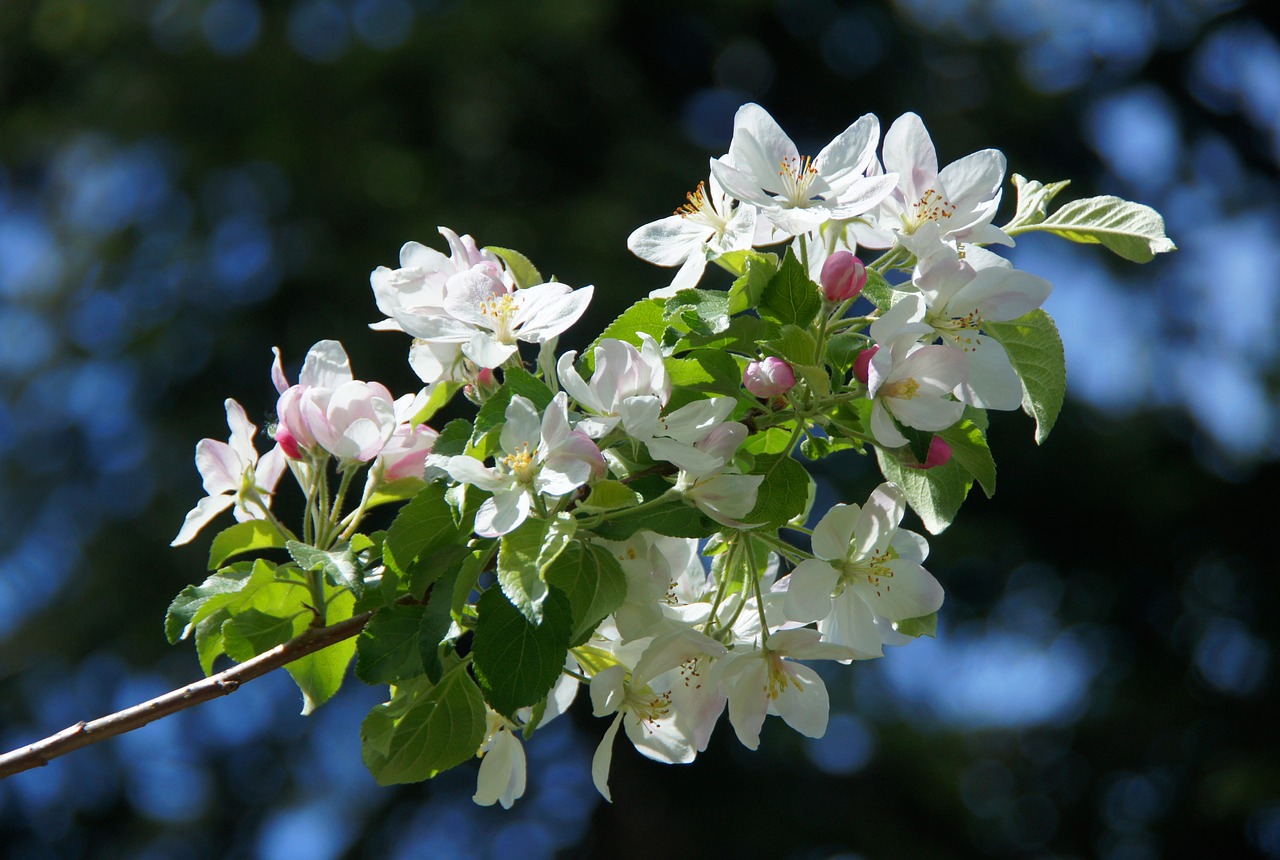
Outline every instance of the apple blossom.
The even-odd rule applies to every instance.
[[[768,356],[761,360],[750,362],[744,370],[743,384],[747,391],[759,398],[766,399],[783,395],[796,385],[796,377],[791,365],[784,360],[773,356]]]
[[[866,269],[861,260],[850,251],[835,251],[826,258],[821,267],[819,280],[824,296],[828,302],[835,303],[846,301],[857,297],[865,286],[867,279]]]

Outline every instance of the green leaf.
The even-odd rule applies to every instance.
[[[604,618],[621,606],[626,597],[626,580],[624,572],[614,556],[601,547],[583,542],[575,542],[568,547],[546,570],[546,582],[565,593],[569,601],[574,625],[569,645],[573,647],[583,644]]]
[[[201,586],[187,585],[172,601],[166,613],[165,624],[166,637],[171,644],[187,637],[201,619],[196,616],[207,603],[221,597],[203,616],[207,616],[220,607],[225,605],[248,584],[253,573],[257,570],[256,566],[247,564],[224,569],[208,577]],[[273,579],[274,566],[264,562],[259,583]]]
[[[867,270],[867,281],[861,295],[882,311],[886,310],[896,302],[896,291],[893,287],[880,273]]]
[[[788,249],[786,256],[779,270],[770,280],[764,291],[759,308],[760,316],[783,325],[793,324],[802,328],[807,327],[821,310],[822,302],[817,285],[810,279],[792,250]]]
[[[362,757],[378,783],[383,786],[423,781],[472,758],[484,739],[486,723],[484,701],[467,672],[465,662],[453,667],[434,687],[422,681],[396,693],[392,701],[374,707],[361,726]]]
[[[546,282],[536,267],[520,252],[510,249],[493,246],[487,246],[485,250],[494,253],[502,259],[515,280],[517,287],[522,289],[541,284]]]
[[[664,311],[664,302],[659,299],[643,299],[629,308],[609,325],[585,352],[583,359],[589,370],[594,371],[594,349],[603,339],[610,338],[624,341],[638,347],[642,344],[639,334],[644,332],[660,342],[667,326]]]
[[[473,427],[469,421],[459,418],[448,422],[441,430],[431,449],[431,453],[444,456],[454,456],[464,454],[473,432]]]
[[[693,289],[683,289],[667,300],[664,306],[664,318],[669,325],[680,323],[691,332],[703,335],[714,335],[726,331],[730,323],[728,294],[724,292]]]
[[[366,510],[389,503],[408,501],[424,488],[425,482],[419,477],[410,476],[379,485],[371,496],[366,506]]]
[[[451,607],[451,599],[460,574],[455,568],[442,576],[435,585],[430,594],[422,616],[418,632],[419,662],[431,680],[438,683],[443,671],[443,662],[441,658],[441,646],[454,625]]]
[[[478,455],[482,459],[489,454],[489,446],[481,447],[481,441],[492,430],[506,422],[506,410],[513,396],[518,395],[525,397],[540,411],[545,409],[553,398],[553,394],[547,385],[523,369],[517,368],[508,368],[503,370],[504,382],[491,397],[485,402],[476,415],[474,431],[472,437],[472,447],[479,449]],[[496,446],[496,439],[492,444]]]
[[[1008,231],[1012,235],[1033,231],[1049,232],[1074,242],[1086,244],[1101,244],[1125,259],[1140,263],[1150,262],[1156,254],[1176,250],[1176,245],[1166,236],[1164,220],[1160,214],[1148,206],[1110,195],[1082,199],[1068,203],[1038,223],[1029,223]]]
[[[698,349],[690,352],[683,358],[668,358],[663,361],[673,386],[701,392],[723,394],[734,397],[742,390],[742,369],[732,355],[724,351],[711,349]]]
[[[936,637],[937,625],[937,613],[935,612],[929,615],[916,618],[902,620],[894,623],[893,627],[897,632],[913,637],[927,636],[931,638]]]
[[[415,425],[426,423],[441,409],[449,403],[458,391],[462,390],[464,384],[456,382],[440,382],[432,391],[424,405],[409,423]]]
[[[305,628],[308,620],[312,617],[308,610],[299,604],[294,612],[281,616],[268,613],[255,608],[248,608],[226,622],[222,629],[225,653],[235,661],[242,663],[287,642],[295,636],[295,620],[301,617],[303,621],[298,632]]]
[[[453,509],[445,499],[446,487],[439,482],[427,486],[410,502],[402,508],[387,531],[383,547],[383,562],[403,580],[411,574],[413,562],[421,556],[429,559],[435,551],[458,542],[462,536],[455,522]]]
[[[208,570],[214,570],[222,566],[227,559],[237,555],[262,549],[283,547],[285,543],[284,536],[275,524],[268,520],[254,519],[238,523],[225,529],[216,536],[211,543]]]
[[[806,469],[796,460],[784,453],[759,455],[750,474],[763,475],[764,479],[759,488],[756,505],[742,520],[748,523],[759,523],[771,527],[780,527],[805,512],[810,496],[811,479]]]
[[[794,325],[788,324],[782,326],[777,338],[767,341],[763,345],[768,351],[792,364],[814,364],[817,358],[816,354],[817,348],[815,338],[806,330]]]
[[[744,315],[732,318],[728,328],[722,333],[706,336],[690,334],[687,338],[688,344],[694,348],[721,350],[753,357],[757,354],[757,343],[776,336],[779,328],[776,324],[767,322],[755,316]]]
[[[749,436],[739,450],[755,455],[766,454],[777,454],[788,449],[792,436],[794,422],[787,422],[786,424],[775,426]]]
[[[472,649],[473,666],[486,701],[498,712],[510,717],[518,708],[535,704],[546,696],[562,672],[573,629],[572,614],[568,598],[557,588],[550,589],[545,597],[541,622],[535,625],[511,603],[500,589],[488,588],[476,604],[478,617]]]
[[[304,704],[301,714],[307,715],[330,699],[340,689],[356,649],[356,639],[352,638],[339,642],[287,664],[286,669],[303,694]],[[326,620],[329,625],[351,618],[355,597],[347,590],[337,592],[329,598],[326,610]]]
[[[828,340],[825,359],[835,368],[842,371],[847,371],[853,367],[858,354],[868,347],[869,342],[865,336],[852,333],[840,333]]]
[[[976,479],[989,499],[993,496],[996,488],[996,466],[983,431],[978,425],[971,421],[966,420],[938,434],[950,445],[952,452],[952,460],[956,462]]]
[[[231,615],[225,608],[220,608],[200,621],[195,626],[194,640],[200,665],[206,677],[212,674],[216,658],[225,653],[225,645],[222,628]]]
[[[389,683],[421,675],[424,669],[420,651],[419,635],[426,607],[422,605],[390,605],[376,612],[357,638],[355,675],[367,684]]]
[[[593,484],[587,499],[578,505],[578,510],[587,513],[594,513],[634,506],[641,501],[641,496],[635,491],[619,481],[615,480],[604,480]]]
[[[364,588],[363,574],[355,557],[349,546],[343,545],[336,549],[327,552],[297,541],[287,541],[286,546],[289,553],[304,571],[322,570],[327,581],[337,586],[349,589],[357,596],[362,596]]]
[[[1043,309],[1037,309],[1013,321],[1000,323],[983,323],[988,334],[1003,345],[1021,381],[1023,390],[1022,409],[1036,421],[1036,443],[1042,444],[1051,431],[1061,409],[1066,391],[1066,371],[1063,345],[1053,320]]]
[[[728,293],[729,300],[728,313],[736,315],[759,306],[771,278],[777,273],[779,265],[777,256],[773,254],[763,254],[752,251],[735,251],[721,256],[718,261],[735,274],[739,276],[732,285]]]
[[[552,520],[529,518],[519,527],[502,538],[498,562],[498,580],[505,595],[531,623],[539,623],[542,618],[542,607],[548,592],[543,571],[565,547],[576,529],[576,521],[570,516],[562,515]]]
[[[930,533],[939,534],[949,526],[962,505],[973,482],[973,477],[956,461],[927,470],[906,466],[890,452],[876,446],[876,455],[882,472],[887,480],[897,484],[902,488],[911,507],[918,515]]]

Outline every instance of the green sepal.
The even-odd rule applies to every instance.
[[[893,626],[894,630],[905,635],[917,638],[921,636],[936,637],[937,627],[937,611],[925,616],[894,622]]]

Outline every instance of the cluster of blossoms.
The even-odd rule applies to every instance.
[[[1105,197],[1051,217],[1048,204],[1065,183],[1047,186],[1017,178],[1018,210],[1002,228],[994,224],[1006,168],[1002,153],[985,149],[939,169],[931,138],[914,113],[895,120],[881,143],[877,118],[864,115],[811,159],[755,104],[739,110],[730,147],[676,213],[635,230],[628,246],[648,262],[677,269],[673,281],[623,312],[587,350],[556,355],[557,338],[583,315],[593,291],[546,280],[523,255],[441,229],[449,254],[412,242],[402,247],[399,268],[379,267],[370,277],[383,329],[410,335],[409,362],[424,388],[396,399],[379,383],[356,380],[340,343],[322,340],[308,352],[297,384],[289,385],[278,351],[270,373],[279,393],[271,450],[259,458],[243,408],[227,400],[231,442],[201,441],[195,456],[209,494],[189,515],[174,543],[183,543],[228,506],[239,522],[214,539],[210,579],[181,593],[168,614],[171,639],[193,634],[206,672],[222,653],[241,662],[311,628],[370,614],[361,634],[289,665],[310,710],[336,691],[354,655],[356,676],[391,690],[362,726],[364,760],[383,784],[423,780],[478,755],[477,803],[510,805],[525,792],[524,739],[568,708],[585,683],[594,714],[611,720],[593,760],[594,783],[604,797],[618,728],[641,754],[660,762],[688,763],[705,749],[724,712],[739,742],[754,750],[770,713],[807,737],[821,737],[829,719],[826,687],[810,661],[865,661],[934,630],[944,591],[926,567],[927,540],[901,525],[909,506],[932,533],[947,527],[974,482],[992,492],[996,469],[985,439],[986,410],[1025,409],[1046,436],[1062,401],[1062,346],[1042,305],[1051,286],[989,251],[1032,229],[1113,246],[1116,216],[1149,217],[1147,208]],[[874,455],[882,477],[862,502],[812,512],[815,482],[803,464],[846,451]],[[272,514],[271,498],[286,465],[307,498],[303,529],[296,534]],[[460,392],[478,408],[473,416],[427,426]],[[384,531],[360,531],[369,510],[407,501]],[[1132,227],[1127,240],[1165,251],[1162,229]],[[704,287],[709,262],[733,276],[728,290]],[[367,469],[359,502],[347,509],[347,489]]]

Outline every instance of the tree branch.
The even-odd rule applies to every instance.
[[[0,756],[0,779],[37,767],[47,765],[52,759],[102,740],[132,731],[156,720],[201,703],[232,693],[244,683],[259,677],[307,655],[359,634],[373,613],[364,612],[344,621],[325,627],[309,628],[295,638],[228,670],[121,711],[90,721],[81,721],[53,735]]]

